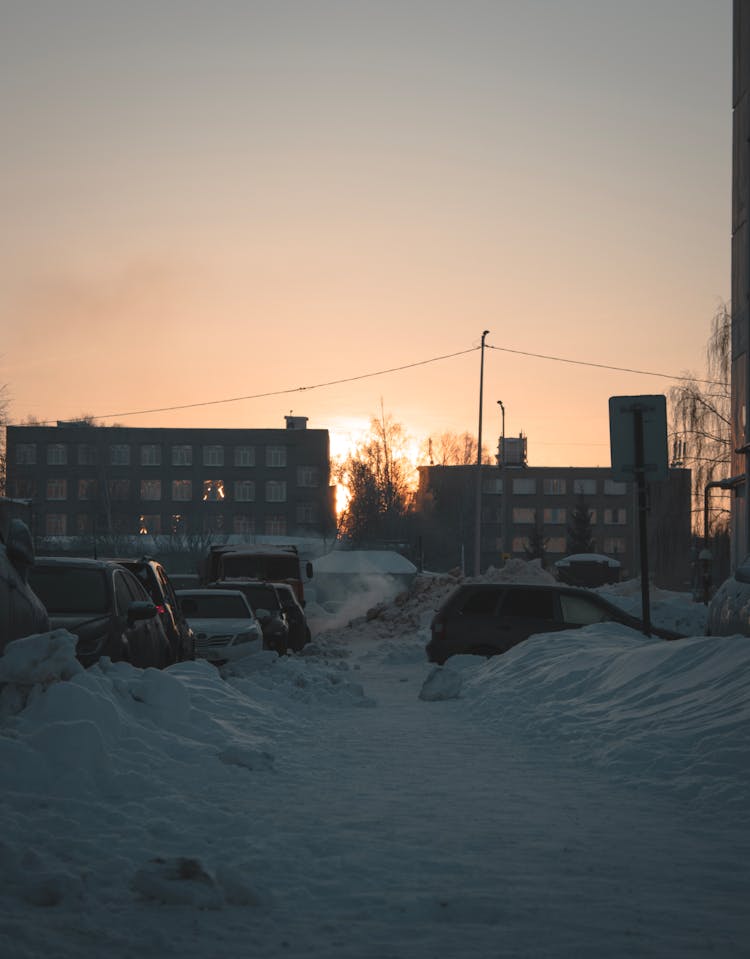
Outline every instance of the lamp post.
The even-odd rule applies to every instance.
[[[490,331],[486,330],[482,332],[481,345],[479,403],[477,451],[476,478],[475,540],[474,549],[474,574],[479,577],[481,570],[481,477],[482,435],[483,378],[485,339]]]
[[[505,410],[503,402],[499,399],[497,402],[501,409],[502,418],[501,439],[500,450],[499,465],[504,467],[505,463]]]

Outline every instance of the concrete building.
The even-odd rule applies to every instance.
[[[203,533],[286,536],[330,536],[335,528],[334,488],[330,486],[329,431],[306,429],[307,418],[287,416],[285,429],[206,429],[97,426],[82,422],[58,422],[57,426],[8,426],[7,431],[7,492],[12,497],[31,500],[33,529],[36,537],[135,534],[163,535]]]
[[[750,552],[750,511],[747,506],[750,483],[750,337],[750,0],[734,0],[733,59],[733,120],[731,292],[732,306],[732,373],[731,377],[733,454],[731,479],[736,479],[732,504],[732,567],[736,567]]]
[[[639,575],[638,519],[634,484],[614,480],[610,469],[583,467],[507,467],[483,465],[481,483],[480,569],[502,565],[507,558],[526,558],[526,549],[535,535],[546,541],[545,554],[548,566],[568,554],[567,539],[573,509],[582,502],[591,515],[594,551],[620,561],[623,579]],[[426,568],[447,569],[459,565],[471,571],[474,546],[477,466],[420,466],[417,506],[421,519],[423,560]],[[649,484],[649,563],[651,576],[659,586],[688,589],[691,581],[691,472],[685,469],[671,469],[667,481]]]

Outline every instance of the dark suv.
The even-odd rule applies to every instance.
[[[111,561],[64,557],[38,557],[29,571],[29,582],[49,613],[51,628],[66,628],[78,637],[76,655],[84,666],[89,666],[103,656],[116,660],[126,660],[139,667],[162,667],[169,664],[171,656],[170,646],[153,603],[142,585],[130,571]]]
[[[183,614],[168,575],[162,564],[147,557],[139,559],[119,559],[115,561],[128,569],[138,578],[155,604],[171,648],[171,662],[177,662],[195,659],[195,637]]]
[[[289,646],[289,624],[278,594],[274,585],[263,581],[244,578],[228,578],[208,584],[208,588],[239,590],[245,595],[262,628],[264,649],[274,650],[280,655],[285,655]]]
[[[534,634],[566,630],[603,622],[617,622],[637,630],[643,631],[643,623],[637,618],[629,615],[597,594],[586,589],[553,585],[498,584],[478,583],[458,586],[438,609],[431,623],[431,638],[426,648],[429,661],[443,664],[450,655],[475,654],[487,656],[503,653]],[[652,627],[651,633],[663,639],[678,639],[680,634]]]

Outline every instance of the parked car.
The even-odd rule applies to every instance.
[[[49,627],[49,618],[46,609],[28,581],[28,572],[34,562],[34,551],[29,527],[20,519],[13,518],[8,524],[7,535],[3,538],[0,530],[0,655],[6,644],[18,638],[47,631]]]
[[[615,622],[643,631],[643,623],[592,591],[581,588],[554,585],[498,584],[477,583],[458,586],[440,606],[431,622],[431,638],[426,648],[428,660],[442,665],[450,656],[458,654],[475,654],[489,656],[503,653],[534,634],[566,630],[602,622]],[[653,627],[650,632],[657,637],[670,640],[681,638],[678,633]]]
[[[283,610],[286,615],[289,630],[288,647],[294,651],[298,651],[311,641],[311,632],[303,609],[298,600],[294,590],[289,584],[281,583],[274,583],[273,585],[279,598]]]
[[[48,611],[51,628],[65,628],[78,637],[76,653],[83,666],[90,666],[104,655],[114,660],[126,660],[139,667],[164,667],[171,662],[171,649],[154,604],[139,581],[130,571],[113,561],[65,557],[39,557],[29,571],[29,581]]]
[[[169,576],[161,563],[147,557],[139,559],[117,559],[116,562],[128,569],[138,578],[155,604],[170,645],[172,663],[195,659],[195,637],[182,612]]]
[[[274,650],[280,655],[285,655],[289,644],[289,624],[276,589],[271,583],[253,579],[241,578],[230,578],[208,584],[209,589],[224,589],[241,590],[247,599],[262,627],[265,648]]]
[[[197,655],[217,665],[240,659],[263,648],[263,632],[260,624],[244,594],[238,590],[215,590],[208,588],[178,590],[176,594],[184,615],[195,633]]]

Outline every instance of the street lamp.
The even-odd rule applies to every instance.
[[[505,463],[505,409],[502,401],[498,399],[497,404],[501,407],[502,419],[501,440],[500,449],[499,465],[504,467]]]
[[[480,576],[481,556],[481,466],[482,444],[482,416],[483,394],[483,381],[485,338],[490,333],[489,329],[482,332],[481,343],[479,405],[477,451],[476,480],[475,540],[474,549],[474,572],[476,576]]]

